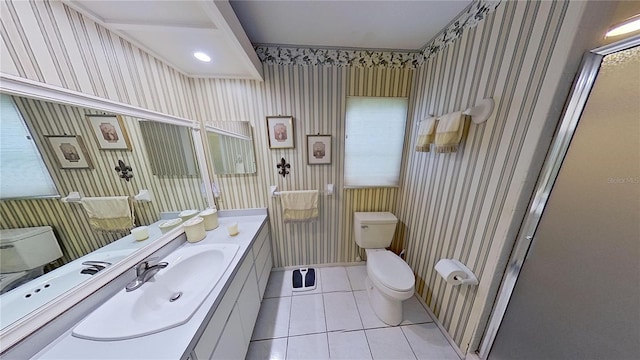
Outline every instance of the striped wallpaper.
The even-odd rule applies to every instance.
[[[550,67],[552,56],[557,53],[566,53],[568,46],[557,41],[562,30],[571,34],[580,13],[568,1],[528,2],[504,2],[475,27],[468,30],[458,39],[417,69],[414,86],[415,105],[407,140],[412,146],[408,146],[396,212],[402,224],[396,240],[407,250],[407,261],[416,273],[417,291],[430,307],[465,354],[470,343],[482,335],[481,313],[489,308],[496,291],[489,289],[499,281],[503,271],[504,261],[524,213],[532,188],[529,171],[536,173],[541,165],[533,163],[536,151],[546,151],[543,127],[555,124],[559,116],[547,119],[549,104],[560,79],[563,64],[556,62],[555,68]],[[439,115],[466,108],[485,96],[496,99],[494,114],[485,124],[471,124],[458,152],[450,154],[420,153],[412,150],[417,137],[417,122],[431,114]],[[455,258],[466,264],[479,277],[479,287],[452,287],[446,284],[433,268],[440,258]]]
[[[128,104],[184,118],[195,119],[191,98],[191,90],[189,78],[67,6],[60,1],[37,1],[3,0],[0,4],[2,23],[0,27],[0,70],[5,73]]]
[[[123,115],[123,120],[132,144],[132,151],[120,150],[99,150],[97,142],[85,114],[101,114],[94,110],[44,102],[37,100],[13,97],[29,128],[60,193],[63,197],[71,191],[79,191],[85,196],[101,196],[134,195],[142,189],[151,190],[155,200],[150,203],[135,203],[136,225],[147,225],[158,220],[160,211],[174,211],[192,208],[202,209],[206,207],[205,202],[200,193],[200,178],[161,178],[152,174],[150,165],[137,120]],[[93,231],[88,224],[85,212],[79,204],[62,203],[59,199],[35,199],[23,200],[0,201],[0,229],[48,225],[52,226],[63,251],[63,263],[70,261],[122,237],[125,233],[108,233]],[[81,135],[94,166],[94,169],[77,169],[65,170],[59,169],[43,135],[64,135],[62,134]],[[114,169],[119,158],[132,167],[134,177],[128,182],[120,178]]]
[[[387,96],[408,97],[412,82],[413,69],[363,68],[343,68],[325,66],[264,65],[265,81],[261,83],[245,80],[195,79],[196,108],[202,111],[201,117],[212,121],[250,121],[253,127],[258,170],[257,174],[241,176],[220,176],[215,180],[221,184],[222,194],[219,204],[223,209],[261,207],[268,207],[274,243],[274,267],[295,265],[354,261],[359,254],[353,238],[352,225],[352,213],[356,211],[393,211],[396,206],[398,188],[356,189],[342,190],[344,164],[341,155],[335,156],[331,165],[306,165],[306,134],[332,134],[333,154],[342,154],[344,146],[345,126],[344,121],[346,96]],[[307,224],[282,224],[280,199],[268,196],[269,185],[277,185],[280,190],[323,189],[331,182],[338,190],[334,196],[320,196],[320,218],[318,222]],[[294,117],[295,149],[269,150],[265,117],[270,115],[290,115]],[[277,172],[276,164],[282,156],[291,164],[290,175],[283,179]]]
[[[414,69],[317,65],[264,63],[264,83],[247,80],[188,78],[57,1],[24,2],[7,0],[1,2],[2,19],[0,51],[2,72],[178,116],[205,121],[249,121],[253,128],[257,173],[237,176],[220,175],[215,178],[222,192],[219,204],[221,209],[268,207],[274,244],[274,266],[352,261],[359,255],[352,238],[352,211],[392,211],[401,219],[392,249],[407,249],[407,260],[417,275],[417,290],[464,352],[482,335],[482,319],[490,308],[506,254],[532,188],[529,171],[536,172],[539,148],[545,149],[549,129],[551,105],[574,34],[585,5],[580,2],[554,1],[501,2],[493,12],[493,5],[479,5],[483,15],[473,28],[462,29],[453,22],[456,40],[438,41],[438,48]],[[345,98],[349,96],[402,96],[411,99],[400,188],[342,190]],[[432,113],[437,115],[465,108],[484,96],[496,99],[495,113],[486,124],[470,125],[457,154],[414,153],[416,122]],[[310,224],[282,224],[279,199],[268,196],[269,185],[278,185],[280,190],[323,189],[328,182],[336,185],[336,195],[320,199],[320,221]],[[434,262],[443,257],[455,257],[467,264],[480,277],[480,287],[462,289],[447,287],[433,271]],[[264,117],[272,115],[293,115],[294,119],[296,149],[269,150]],[[332,134],[334,159],[331,165],[306,166],[305,134]],[[291,175],[283,179],[274,167],[281,156],[291,163]],[[60,213],[58,209],[32,203],[33,211]],[[164,185],[186,192],[184,185],[176,182]],[[102,161],[103,151],[93,161]]]

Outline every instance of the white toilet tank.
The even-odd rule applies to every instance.
[[[378,248],[385,248],[391,245],[397,222],[397,219],[394,214],[387,212],[354,212],[355,240],[359,247],[367,249]]]
[[[0,273],[8,273],[31,270],[45,265],[61,257],[62,253],[51,227],[49,226],[43,226],[41,227],[35,227],[12,229],[6,229],[0,230]]]

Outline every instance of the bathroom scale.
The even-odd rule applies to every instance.
[[[293,271],[292,274],[292,279],[293,291],[305,291],[314,290],[316,287],[316,273],[314,268],[301,268]]]

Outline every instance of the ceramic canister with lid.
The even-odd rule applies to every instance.
[[[184,222],[183,225],[187,238],[187,242],[197,242],[203,240],[206,236],[204,222],[203,218],[198,216]]]
[[[162,234],[164,234],[180,225],[182,223],[182,219],[178,218],[174,218],[176,219],[171,219],[163,222],[159,224],[159,228],[160,228]]]
[[[198,214],[198,210],[185,210],[181,212],[180,212],[178,216],[182,219],[183,222],[188,220],[194,217]]]
[[[212,230],[218,227],[219,223],[218,224],[218,219],[217,210],[215,209],[207,209],[203,211],[197,216],[204,218],[204,224],[205,230]]]

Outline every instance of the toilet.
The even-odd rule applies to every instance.
[[[402,323],[402,302],[412,297],[415,289],[415,277],[412,270],[407,263],[394,253],[385,249],[391,244],[398,219],[391,212],[354,212],[355,240],[358,246],[365,249],[367,258],[367,290],[370,303],[376,315],[385,323],[394,326]]]
[[[12,229],[4,229],[0,230],[0,293],[4,293],[43,274],[43,269],[45,265],[61,257],[62,253],[60,247],[50,226],[43,226],[39,227],[35,227]]]

